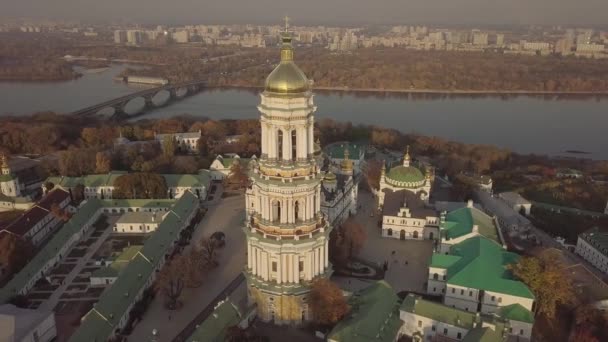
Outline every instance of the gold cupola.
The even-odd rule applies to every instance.
[[[354,161],[350,160],[350,154],[348,146],[346,146],[344,152],[344,158],[341,162],[341,167],[342,171],[347,172],[352,172],[353,170],[353,162]]]
[[[280,63],[275,68],[268,76],[265,83],[265,91],[267,92],[281,94],[291,94],[302,93],[310,90],[310,83],[306,76],[294,62],[293,59],[294,55],[291,36],[287,30],[288,28],[286,24],[286,30],[281,35],[282,42]]]

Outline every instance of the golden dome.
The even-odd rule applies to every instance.
[[[333,172],[329,171],[325,174],[324,179],[324,181],[327,182],[336,182],[337,180],[336,176]]]
[[[265,90],[272,93],[287,94],[300,93],[308,91],[310,87],[309,82],[306,76],[301,70],[293,61],[293,48],[291,44],[291,38],[286,32],[282,38],[283,44],[281,50],[281,61],[268,76],[265,83]]]

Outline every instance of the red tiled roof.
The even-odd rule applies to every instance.
[[[30,230],[41,220],[50,212],[44,209],[37,206],[36,205],[24,214],[7,226],[5,230],[14,234],[22,237]]]
[[[45,209],[50,211],[53,204],[55,203],[59,204],[70,197],[69,192],[62,189],[54,189],[48,193],[45,197],[38,202],[37,206]]]

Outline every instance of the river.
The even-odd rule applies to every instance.
[[[585,151],[589,154],[570,154],[574,156],[608,160],[608,98],[560,99],[545,97],[515,96],[511,97],[483,96],[468,97],[460,96],[431,96],[399,94],[394,95],[376,94],[360,94],[320,91],[315,94],[315,102],[318,107],[317,118],[332,118],[338,121],[350,121],[356,124],[371,124],[398,129],[406,133],[415,132],[467,143],[490,144],[510,149],[516,152],[558,155],[563,155],[566,150]],[[50,110],[60,112],[68,112],[142,89],[112,80],[125,66],[114,65],[104,71],[87,73],[77,80],[51,83],[0,82],[0,114],[26,115],[38,111]],[[258,117],[256,106],[260,100],[255,91],[234,89],[224,90],[208,90],[147,114],[141,118],[163,118],[184,114],[219,119],[230,118],[237,119]],[[128,106],[136,108],[140,104],[136,101]]]

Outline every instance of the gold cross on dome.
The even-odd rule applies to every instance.
[[[289,22],[290,18],[286,15],[284,18],[285,24],[285,31],[287,32],[289,28]]]

